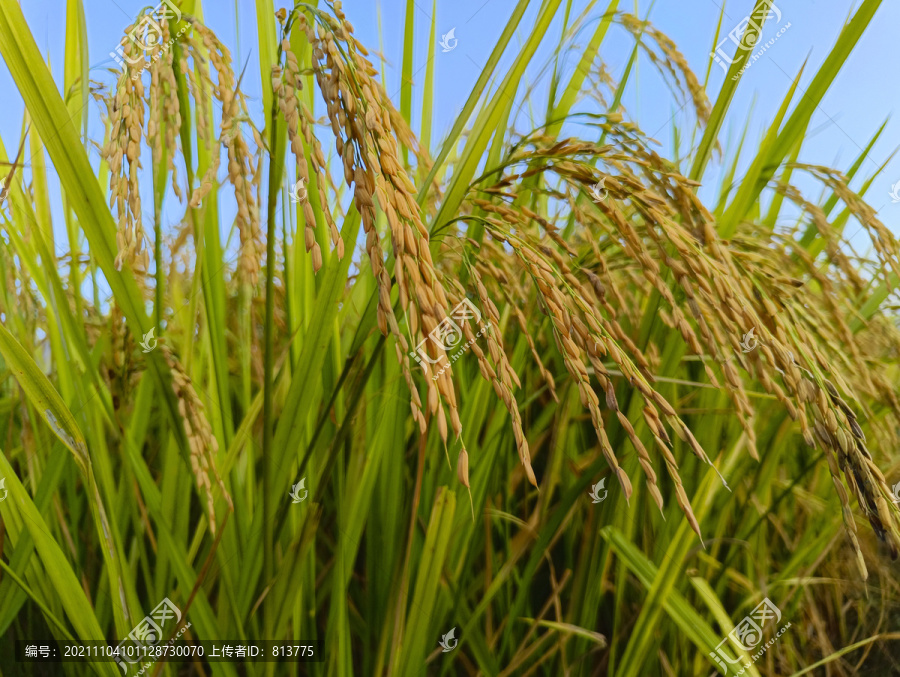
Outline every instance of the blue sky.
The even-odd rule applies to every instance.
[[[899,95],[891,75],[890,49],[900,18],[900,3],[884,3],[814,116],[800,160],[846,169],[893,110]],[[794,76],[808,57],[809,63],[800,87],[804,88],[833,45],[846,19],[858,3],[836,0],[783,0],[778,6],[783,14],[780,24],[791,26],[743,77],[721,137],[726,152],[750,117],[748,146],[752,147],[772,118]],[[458,46],[447,54],[437,48],[435,58],[435,115],[431,149],[435,151],[467,98],[517,0],[436,0],[415,0],[414,83],[420,88],[424,78],[432,13],[436,13],[437,39],[454,27]],[[702,81],[704,76],[721,5],[711,0],[658,0],[654,2],[623,0],[619,7],[649,20],[673,39]],[[627,115],[661,143],[663,154],[672,157],[672,118],[689,143],[691,118],[686,108],[682,111],[645,56],[641,58],[635,78],[623,101]],[[398,95],[406,0],[345,0],[344,8],[362,42],[377,52],[382,44],[389,93]],[[205,20],[230,47],[237,60],[251,59],[243,88],[251,97],[252,114],[259,115],[259,84],[256,42],[255,3],[251,0],[205,2]],[[111,51],[122,37],[122,31],[147,3],[139,0],[85,0],[92,79],[110,83]],[[23,9],[38,43],[56,74],[61,72],[65,31],[64,0],[27,0]],[[0,133],[7,148],[13,153],[21,127],[23,105],[4,63],[0,62],[0,88],[8,94],[0,118]],[[900,179],[900,159],[894,159],[867,196],[887,226],[896,233],[895,221],[900,205],[891,203],[888,193],[892,184]],[[610,74],[618,80],[631,52],[633,40],[619,27],[612,29],[600,53]],[[863,165],[861,174],[868,177],[897,146],[898,121],[891,119],[884,134]],[[532,85],[559,39],[560,25],[558,20],[548,33],[525,78]],[[533,24],[540,1],[534,0],[498,69],[503,72]],[[722,37],[752,9],[753,1],[727,1]],[[544,110],[547,76],[537,82],[533,101],[536,112]],[[90,103],[91,136],[102,139],[99,108]],[[708,92],[713,101],[725,75],[714,65]],[[413,92],[413,129],[419,129],[421,89]],[[703,181],[717,187],[721,167],[713,164]],[[515,125],[519,131],[527,131],[529,111],[526,103]],[[573,0],[573,17],[588,5],[588,0]],[[763,34],[766,41],[778,28],[773,21]],[[606,8],[607,0],[596,2],[594,15]],[[178,219],[184,207],[176,207],[169,215]],[[275,0],[276,9],[289,3]]]

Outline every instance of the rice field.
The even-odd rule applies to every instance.
[[[836,676],[900,674],[900,456],[898,287],[900,243],[868,189],[884,169],[863,162],[886,128],[868,130],[868,144],[851,163],[833,167],[803,161],[815,112],[879,13],[880,0],[860,0],[831,44],[775,91],[780,105],[757,139],[747,117],[737,149],[725,139],[726,123],[744,119],[733,103],[762,35],[784,35],[781,9],[761,0],[737,26],[720,7],[707,61],[695,66],[647,12],[616,0],[518,0],[502,10],[496,43],[448,131],[436,126],[434,55],[454,50],[460,37],[423,17],[414,0],[403,1],[401,85],[396,94],[385,86],[385,48],[359,39],[352,10],[335,1],[243,3],[241,59],[232,34],[206,21],[202,0],[165,0],[123,24],[106,70],[88,63],[89,0],[65,0],[64,64],[49,63],[18,1],[0,0],[0,55],[25,111],[18,134],[0,143],[0,675],[397,676]],[[637,63],[650,64],[691,122],[672,129],[691,151],[669,154],[623,102],[637,82]],[[623,70],[606,68],[613,35],[631,44]],[[415,50],[427,50],[425,69],[413,70]]]

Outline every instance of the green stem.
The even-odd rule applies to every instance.
[[[274,283],[275,261],[276,209],[282,172],[283,156],[279,151],[279,127],[277,119],[278,108],[273,97],[268,126],[270,131],[269,150],[270,157],[268,183],[267,220],[266,297],[264,339],[263,459],[264,569],[263,567],[265,586],[271,585],[274,575],[274,537],[272,484],[273,436],[273,398],[274,392],[273,375],[274,353]],[[266,603],[264,607],[264,637],[274,638],[274,605]]]

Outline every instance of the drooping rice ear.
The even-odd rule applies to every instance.
[[[468,452],[463,448],[460,452],[458,459],[457,470],[457,476],[459,480],[466,488],[470,488],[469,479]]]
[[[473,523],[474,521],[474,504],[469,481],[468,453],[464,447],[460,450],[457,467],[457,475],[460,482],[466,487],[470,501],[470,508],[472,513]]]

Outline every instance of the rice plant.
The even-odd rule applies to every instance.
[[[205,22],[201,0],[166,1],[125,28],[112,77],[97,82],[86,64],[86,16],[82,0],[67,0],[65,66],[55,79],[16,1],[0,0],[0,54],[27,109],[19,137],[0,142],[0,299],[3,419],[0,423],[0,674],[309,675],[886,675],[900,672],[898,590],[890,568],[900,552],[900,482],[893,486],[900,417],[896,385],[900,334],[892,301],[900,276],[900,244],[865,198],[875,175],[862,176],[863,159],[885,128],[846,170],[800,161],[812,115],[879,8],[880,0],[862,0],[822,62],[797,75],[763,138],[747,152],[723,152],[719,139],[753,42],[745,37],[772,17],[771,2],[754,5],[719,92],[700,80],[670,37],[614,0],[577,12],[563,0],[518,0],[462,111],[446,137],[432,139],[434,16],[419,119],[412,119],[412,60],[405,58],[399,102],[385,88],[378,56],[359,40],[340,2],[254,3],[259,73],[233,57],[226,39]],[[176,647],[270,643],[316,646],[315,660],[188,657],[44,663],[25,646],[90,641]],[[650,61],[691,115],[696,143],[687,157],[667,158],[622,101],[639,57]],[[601,50],[611,30],[632,36],[633,52],[620,78],[610,76]],[[718,162],[725,175],[712,203],[697,194]],[[544,98],[522,76],[535,66],[551,83]],[[52,213],[49,186],[59,183],[62,215]],[[540,122],[526,126],[517,109],[527,101]],[[538,63],[540,45],[556,39],[549,64]],[[102,121],[103,139],[88,137],[88,117]],[[413,54],[415,31],[408,25],[402,53]],[[261,99],[245,94],[252,78],[260,78]],[[175,225],[164,222],[165,207],[184,214]]]

